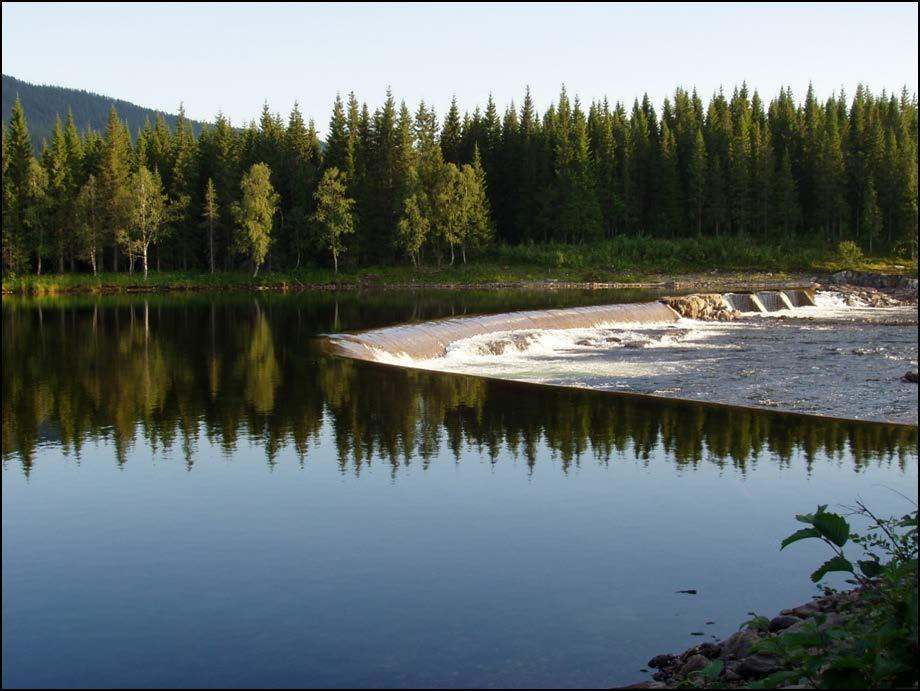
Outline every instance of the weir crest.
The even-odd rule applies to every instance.
[[[482,316],[459,317],[376,329],[353,334],[338,334],[327,337],[326,344],[335,354],[355,359],[374,360],[379,352],[416,359],[429,359],[443,356],[451,343],[467,338],[489,333],[531,330],[591,328],[607,324],[641,324],[674,322],[683,316],[662,301],[652,302],[524,311]],[[737,312],[770,312],[802,306],[815,306],[814,297],[810,290],[797,289],[781,291],[762,291],[755,293],[725,293],[723,297],[730,309]]]

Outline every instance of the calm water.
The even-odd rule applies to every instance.
[[[807,574],[826,555],[807,543],[779,553],[778,540],[796,528],[792,514],[861,497],[881,513],[907,510],[898,492],[917,497],[917,428],[839,421],[503,382],[330,358],[320,348],[317,334],[458,314],[640,299],[638,294],[586,293],[382,293],[2,301],[2,430],[3,686],[70,686],[608,686],[640,680],[648,657],[700,641],[691,631],[719,637],[736,630],[749,611],[771,614],[814,594]]]

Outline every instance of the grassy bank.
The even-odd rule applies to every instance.
[[[480,286],[526,284],[538,282],[640,284],[687,278],[722,283],[756,281],[758,277],[774,279],[830,272],[845,268],[868,271],[917,274],[917,262],[893,257],[842,256],[836,248],[801,248],[760,244],[741,238],[714,238],[671,240],[626,237],[589,245],[493,246],[466,264],[413,267],[408,265],[360,267],[347,265],[337,276],[328,268],[314,267],[282,272],[262,272],[254,279],[249,272],[151,272],[146,282],[141,273],[68,274],[28,275],[3,278],[3,293],[32,294],[87,292],[265,290],[295,290],[307,288],[344,288],[360,286]]]

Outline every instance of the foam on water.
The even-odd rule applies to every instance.
[[[917,386],[900,381],[905,371],[917,362],[916,307],[877,308],[848,306],[840,294],[818,293],[815,306],[780,310],[732,322],[706,322],[682,319],[675,322],[602,324],[592,328],[515,330],[482,334],[449,343],[444,356],[422,359],[376,350],[375,360],[407,367],[608,390],[619,390],[853,418],[917,422]]]

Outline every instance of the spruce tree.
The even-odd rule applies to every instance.
[[[219,222],[219,208],[217,192],[212,178],[209,178],[207,182],[204,199],[203,210],[203,217],[208,229],[208,252],[209,270],[212,275],[215,271],[215,257],[214,234],[215,225]]]

